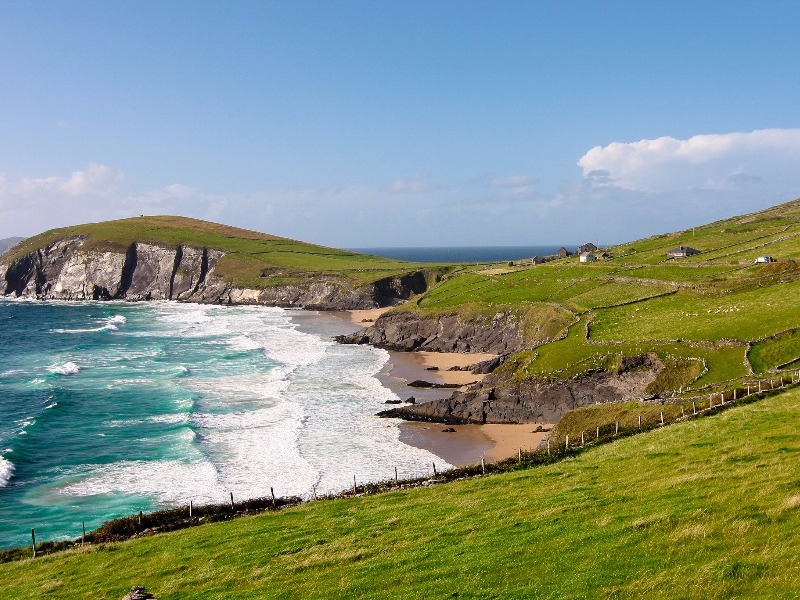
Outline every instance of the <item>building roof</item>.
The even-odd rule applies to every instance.
[[[669,255],[686,255],[699,254],[700,252],[699,250],[689,247],[680,246],[673,249],[668,252]]]

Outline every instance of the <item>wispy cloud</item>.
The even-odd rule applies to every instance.
[[[424,175],[420,174],[408,179],[397,179],[383,188],[388,192],[395,194],[415,194],[429,192],[438,189],[424,180]]]
[[[101,164],[90,164],[85,169],[72,172],[69,176],[54,176],[38,178],[24,178],[10,185],[6,184],[6,188],[11,194],[26,197],[41,195],[61,195],[74,198],[103,195],[112,192],[125,177],[123,171]]]
[[[536,192],[536,181],[531,177],[524,175],[516,175],[502,178],[496,178],[491,180],[490,185],[495,188],[501,188],[503,196],[510,197],[530,196]]]

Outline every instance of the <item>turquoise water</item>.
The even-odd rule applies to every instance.
[[[168,303],[53,303],[0,301],[0,547],[26,544],[34,526],[39,540],[79,537],[82,520],[90,530],[110,518],[170,506],[225,501],[232,491],[235,498],[265,496],[273,486],[276,494],[309,496],[314,486],[318,492],[339,491],[351,485],[353,474],[362,482],[389,478],[395,464],[405,476],[425,471],[433,458],[428,452],[399,443],[397,423],[372,416],[395,394],[380,385],[375,376],[389,358],[387,352],[369,347],[337,345],[330,338],[342,328],[332,316],[264,307],[225,307]]]

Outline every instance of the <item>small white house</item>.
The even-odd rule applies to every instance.
[[[696,255],[702,253],[698,250],[690,247],[678,246],[680,247],[672,249],[668,252],[668,256],[675,258],[682,258]]]
[[[586,263],[593,262],[598,259],[592,251],[584,251],[586,252],[581,252],[579,256],[579,261],[582,263]]]
[[[776,259],[770,256],[763,256],[755,258],[755,262],[756,264],[763,263],[769,263],[776,262]]]

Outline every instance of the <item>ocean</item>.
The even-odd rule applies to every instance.
[[[386,351],[369,347],[336,344],[331,336],[343,332],[344,322],[332,315],[267,307],[228,307],[163,302],[141,303],[107,302],[41,302],[0,300],[0,548],[28,544],[32,527],[41,541],[79,537],[83,520],[89,531],[111,518],[193,502],[199,504],[263,496],[273,487],[278,496],[342,491],[352,485],[353,475],[361,482],[389,479],[396,465],[402,478],[428,473],[432,460],[443,468],[450,466],[426,451],[399,442],[399,423],[373,416],[397,395],[376,378],[390,356]]]
[[[472,263],[510,261],[520,260],[537,256],[546,256],[556,254],[560,246],[496,246],[474,247],[392,247],[350,248],[349,250],[362,253],[415,262],[463,262]],[[579,245],[575,244],[565,248],[574,250]]]

